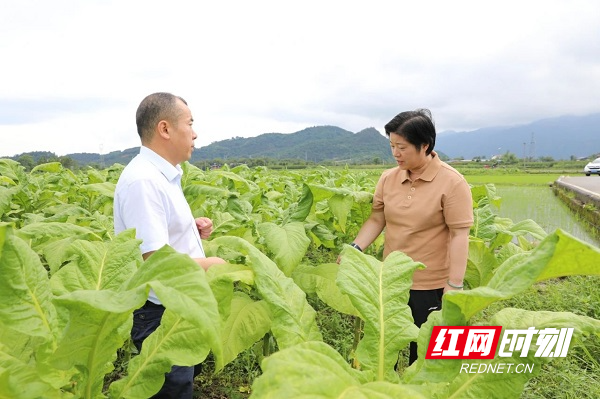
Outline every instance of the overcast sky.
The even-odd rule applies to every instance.
[[[355,132],[370,127],[381,129],[397,112],[424,107],[431,108],[438,130],[472,130],[489,126],[522,124],[548,117],[600,113],[600,0],[567,1],[458,1],[380,1],[276,0],[190,1],[0,0],[0,157],[36,150],[51,151],[59,155],[77,152],[110,152],[140,145],[135,126],[135,110],[144,96],[157,91],[168,91],[186,98],[195,118],[196,148],[234,136],[249,137],[271,132],[290,133],[312,126],[333,125]]]

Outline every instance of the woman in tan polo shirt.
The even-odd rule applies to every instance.
[[[460,173],[440,159],[434,151],[436,132],[430,111],[425,109],[400,113],[385,125],[386,134],[389,138],[391,149],[398,166],[382,173],[375,190],[371,215],[361,228],[352,246],[360,250],[369,246],[385,228],[384,257],[393,251],[400,250],[416,261],[423,263],[427,268],[415,272],[408,305],[411,309],[415,324],[420,327],[432,311],[441,309],[441,300],[443,293],[449,290],[462,289],[467,260],[469,231],[473,223],[472,199],[469,185]],[[410,364],[417,359],[417,346],[413,341],[410,348]]]

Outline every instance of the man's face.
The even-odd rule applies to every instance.
[[[191,112],[188,106],[180,100],[178,98],[177,105],[178,111],[171,125],[172,132],[170,133],[173,155],[177,163],[180,163],[189,160],[192,154],[194,147],[194,141],[197,137],[197,136],[192,127],[193,119]]]

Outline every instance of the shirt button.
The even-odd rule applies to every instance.
[[[414,193],[415,190],[414,186],[413,188],[412,186],[411,191],[413,191]]]
[[[406,198],[410,199],[413,197],[409,196]]]

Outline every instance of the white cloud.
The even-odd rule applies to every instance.
[[[600,112],[600,3],[593,0],[530,2],[432,1],[414,2],[373,0],[369,2],[347,1],[232,1],[228,2],[160,1],[92,1],[58,0],[50,2],[27,0],[5,4],[0,15],[0,51],[4,56],[0,68],[0,105],[8,104],[0,114],[0,156],[35,150],[53,151],[60,155],[75,152],[98,152],[101,143],[105,152],[138,145],[134,116],[138,101],[153,91],[170,91],[186,98],[197,121],[197,147],[235,136],[249,137],[268,132],[293,132],[309,126],[328,124],[354,131],[373,126],[379,129],[399,111],[429,106],[441,131],[521,123],[552,116]]]

